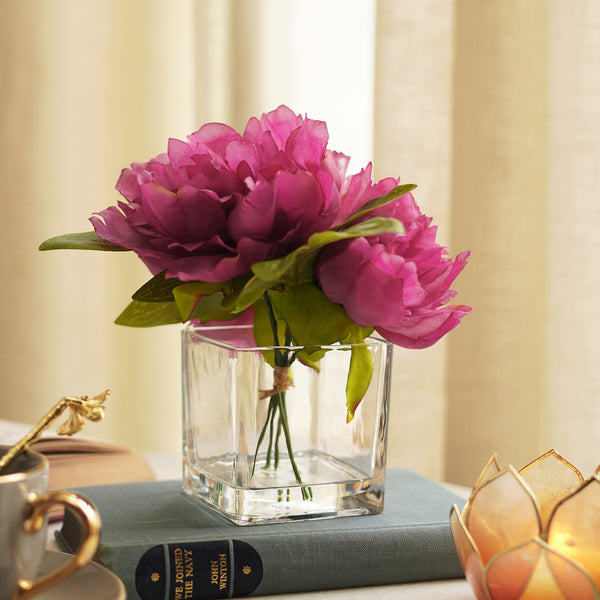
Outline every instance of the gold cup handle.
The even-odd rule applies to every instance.
[[[79,548],[70,561],[51,573],[35,581],[21,579],[12,600],[27,600],[47,590],[68,578],[76,571],[93,559],[98,546],[101,522],[97,510],[85,499],[73,492],[67,491],[53,491],[40,494],[33,493],[29,495],[28,500],[29,513],[24,523],[26,533],[31,534],[35,533],[43,527],[46,515],[50,509],[60,505],[74,509],[81,519],[85,530],[85,536]]]

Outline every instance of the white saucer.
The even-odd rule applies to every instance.
[[[94,562],[90,562],[65,581],[37,597],[41,600],[63,600],[70,598],[81,600],[125,600],[126,596],[124,585],[116,575],[104,567]],[[73,556],[61,552],[51,551],[46,551],[42,561],[40,575],[46,575],[68,561]]]

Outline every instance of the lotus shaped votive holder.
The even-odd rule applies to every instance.
[[[517,472],[512,466],[501,468],[494,454],[478,479],[462,511],[454,504],[450,516],[451,531],[464,572],[478,600],[599,600],[600,585],[600,466],[588,480],[568,461],[552,449]]]

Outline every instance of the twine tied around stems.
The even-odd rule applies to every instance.
[[[289,374],[290,370],[290,367],[284,366],[274,366],[274,377],[273,388],[269,390],[259,390],[259,399],[263,400],[273,396],[279,393],[287,391],[293,384]]]

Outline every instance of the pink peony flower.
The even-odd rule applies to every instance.
[[[405,234],[385,234],[338,242],[324,248],[316,265],[315,272],[322,288],[329,300],[343,305],[348,316],[357,324],[364,327],[374,327],[377,332],[392,343],[408,348],[425,348],[432,345],[458,324],[461,318],[471,310],[468,306],[454,306],[446,304],[456,293],[448,288],[466,264],[469,252],[460,253],[454,261],[445,256],[445,249],[435,243],[436,227],[431,226],[431,219],[421,214],[410,193],[373,212],[397,218],[405,225]]]
[[[284,105],[258,119],[251,117],[242,135],[226,125],[215,123],[206,124],[185,140],[170,139],[166,153],[144,163],[135,163],[123,170],[116,186],[125,200],[96,214],[90,219],[98,236],[119,246],[134,250],[154,275],[166,269],[166,277],[187,281],[220,282],[250,272],[252,264],[287,254],[307,241],[311,234],[336,226],[367,200],[377,195],[379,187],[371,183],[370,166],[354,177],[345,177],[349,158],[327,149],[328,135],[326,123],[298,116]]]

